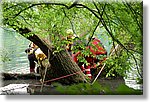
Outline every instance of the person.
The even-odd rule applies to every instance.
[[[35,70],[36,62],[38,62],[34,53],[35,53],[35,52],[38,48],[37,44],[36,46],[32,41],[29,45],[29,49],[28,47],[25,51],[28,55],[29,64],[30,68],[30,73],[35,73]]]
[[[88,48],[92,54],[93,55],[87,56],[85,58],[86,60],[89,64],[85,66],[85,74],[86,72],[88,76],[91,80],[92,77],[90,68],[91,69],[92,68],[96,68],[96,64],[100,62],[100,58],[99,60],[97,56],[103,55],[107,55],[107,52],[102,44],[100,40],[94,37],[92,40],[91,44],[93,44],[91,46],[87,46],[87,50]]]
[[[77,53],[76,53],[72,56],[74,56],[74,59],[73,60],[77,63],[78,63],[79,66],[83,72],[85,72],[86,75],[91,79],[92,79],[91,68],[96,68],[96,64],[100,62],[100,58],[99,60],[97,56],[103,55],[107,55],[107,52],[101,43],[101,41],[99,39],[95,38],[93,38],[91,42],[91,45],[90,46],[86,46],[86,49],[89,50],[90,50],[91,54],[92,55],[86,56],[82,55],[82,56],[86,58],[85,59],[88,63],[88,64],[83,66],[84,63],[83,62],[79,62],[77,57],[80,55],[81,55],[81,51],[80,49]]]
[[[66,48],[71,57],[72,57],[72,51],[74,41],[73,43],[73,41],[75,37],[74,33],[73,35],[73,30],[71,29],[69,29],[65,32],[67,33],[67,37],[68,45],[67,43]]]

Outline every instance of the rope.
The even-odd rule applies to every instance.
[[[98,77],[100,75],[106,64],[106,62],[102,67],[101,69],[92,83],[92,86],[94,84]],[[112,55],[119,46],[118,43],[116,46],[110,54],[109,56],[113,56]],[[102,64],[102,62],[106,60],[108,58],[104,58],[104,60],[103,61],[102,60],[100,64]]]
[[[41,92],[42,92],[44,84],[45,77],[47,72],[47,65],[45,71],[42,81],[42,85],[40,91]]]
[[[101,69],[94,80],[91,85],[93,85],[101,73],[104,68],[106,64],[106,62],[102,67]]]
[[[46,83],[58,80],[71,76],[72,76],[78,73],[82,72],[83,71],[79,71],[77,72],[63,76],[49,80],[43,82]]]
[[[72,76],[81,72],[83,71],[79,71],[77,72],[63,76],[49,80],[43,82],[46,83],[58,80],[69,77],[70,76]],[[107,59],[105,57],[103,61],[102,60],[100,64]]]
[[[93,81],[91,85],[93,85],[101,73],[104,68],[106,64],[104,62],[104,64],[97,75]],[[102,63],[103,62],[108,58],[104,58],[100,63],[100,65],[96,67],[99,67]]]
[[[40,91],[41,92],[42,92],[44,84],[45,78],[47,71],[48,66],[46,64],[46,67],[44,75],[42,81],[42,85]],[[48,49],[48,61],[50,58],[50,51]],[[48,39],[49,41],[51,40],[49,39]],[[50,38],[49,36],[48,38]]]

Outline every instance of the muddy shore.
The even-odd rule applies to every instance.
[[[5,75],[1,77],[3,77],[2,83],[2,87],[12,84],[28,84],[29,86],[27,88],[27,92],[31,95],[61,95],[61,94],[57,89],[56,90],[57,86],[53,85],[53,83],[50,85],[44,85],[42,89],[42,93],[41,90],[41,84],[39,75],[30,74],[20,75],[22,74],[17,75],[19,74],[15,75],[17,74],[5,74],[7,73],[1,75]],[[111,90],[113,90],[121,84],[125,83],[123,79],[121,78],[106,78],[108,79],[104,78],[98,78],[97,81],[103,86],[109,86]],[[7,75],[7,79],[6,77]]]

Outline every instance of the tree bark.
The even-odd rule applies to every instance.
[[[37,45],[43,52],[47,57],[49,54],[50,58],[49,61],[51,65],[51,68],[48,68],[47,73],[45,78],[46,82],[58,81],[59,82],[63,84],[71,84],[75,83],[86,82],[86,78],[84,74],[79,67],[71,58],[69,54],[65,49],[61,51],[54,54],[53,55],[54,48],[49,44],[36,35],[33,35],[26,38],[28,39]],[[20,34],[24,36],[24,33],[27,33],[31,31],[27,29],[20,29]]]

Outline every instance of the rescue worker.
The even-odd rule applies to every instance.
[[[37,60],[35,54],[34,55],[35,52],[38,48],[37,44],[36,46],[32,41],[29,45],[29,49],[28,47],[25,51],[28,55],[29,64],[30,68],[30,73],[35,73],[35,68]]]
[[[102,55],[107,55],[107,53],[103,46],[102,45],[99,39],[95,38],[93,38],[91,44],[93,45],[91,46],[87,46],[86,48],[88,51],[89,49],[91,53],[92,51],[92,55],[86,56],[85,57],[86,61],[90,64],[83,66],[84,63],[82,63],[78,62],[77,56],[78,57],[81,53],[81,51],[80,51],[75,54],[74,55],[74,60],[77,64],[78,63],[79,66],[84,73],[85,70],[85,74],[91,79],[92,77],[91,72],[91,68],[96,68],[96,64],[101,60],[97,58],[97,56]],[[84,55],[83,56],[84,58]]]
[[[92,46],[88,46],[87,49],[91,50],[89,51],[92,52],[92,55],[88,56],[85,57],[86,60],[89,64],[85,66],[85,72],[90,79],[92,78],[91,69],[92,68],[96,68],[96,64],[100,62],[100,58],[99,60],[97,56],[102,55],[107,55],[107,53],[103,46],[102,45],[99,39],[95,38],[93,38],[91,44],[92,42]],[[91,47],[94,46],[95,46],[95,48]]]
[[[74,33],[73,35],[73,30],[71,29],[69,29],[65,32],[67,33],[67,37],[68,45],[67,43],[66,48],[71,57],[72,57],[72,50],[74,41],[73,41],[75,37]]]

